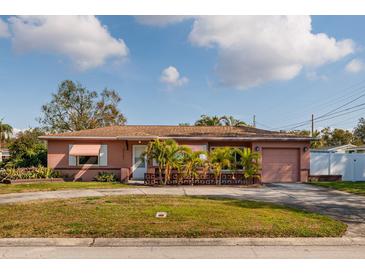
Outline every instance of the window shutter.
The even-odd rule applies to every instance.
[[[76,156],[69,155],[69,166],[76,166]],[[69,144],[69,153],[73,145],[71,144]]]
[[[99,165],[102,166],[107,166],[108,164],[108,145],[104,145],[106,144],[102,145],[101,146],[99,157]]]

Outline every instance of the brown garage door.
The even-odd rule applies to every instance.
[[[295,182],[299,181],[299,149],[285,149],[263,148],[262,155],[262,182]]]

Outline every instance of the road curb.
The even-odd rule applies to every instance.
[[[91,246],[94,242],[94,238],[0,238],[0,247],[25,247],[29,246],[32,247],[57,246],[82,247]]]
[[[341,238],[198,238],[140,238],[56,238],[4,238],[0,239],[0,247],[38,247],[42,246],[59,247],[149,247],[172,246],[355,246],[365,246],[365,238],[356,238],[345,237]]]

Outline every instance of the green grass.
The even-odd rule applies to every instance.
[[[351,182],[346,181],[342,182],[312,182],[310,183],[319,186],[326,187],[338,190],[343,191],[354,194],[363,195],[365,196],[365,182]]]
[[[325,216],[267,203],[227,199],[181,196],[129,196],[91,197],[52,201],[43,201],[4,205],[0,205],[0,237],[338,237],[345,233],[347,226],[340,222]],[[154,218],[157,211],[165,211],[169,214],[167,218]]]
[[[107,188],[116,188],[131,187],[128,185],[119,183],[101,182],[43,182],[39,183],[33,183],[25,184],[27,183],[17,184],[0,184],[0,194],[17,193],[25,192],[40,191],[54,191],[58,190],[77,189],[84,189]]]

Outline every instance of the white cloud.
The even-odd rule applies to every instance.
[[[5,22],[0,18],[0,38],[5,37],[9,37],[10,35],[8,28],[8,24]]]
[[[83,70],[93,68],[104,64],[106,60],[113,57],[120,59],[128,55],[128,49],[123,40],[112,37],[105,26],[101,25],[100,21],[94,16],[19,16],[9,18],[9,24],[11,29],[13,46],[18,52],[24,52],[33,50],[44,51],[61,54],[67,56],[79,69]]]
[[[244,89],[274,80],[289,80],[295,77],[305,67],[314,68],[321,65],[338,60],[354,51],[354,43],[348,39],[339,41],[322,33],[316,34],[312,33],[310,16],[202,16],[195,20],[189,39],[194,45],[202,47],[213,47],[218,49],[219,58],[216,70],[222,84],[235,87],[239,89]]]
[[[188,82],[188,78],[186,77],[181,77],[179,72],[175,67],[171,66],[169,66],[162,71],[160,79],[161,82],[167,84],[170,88],[173,87],[178,87],[183,85],[187,83]]]
[[[357,59],[353,59],[345,66],[345,70],[348,72],[353,73],[357,73],[363,70],[364,68],[364,64],[361,60]]]
[[[135,16],[137,22],[144,25],[155,26],[163,27],[172,24],[181,22],[188,19],[192,18],[192,16],[188,16],[168,15],[144,15],[142,16]]]

